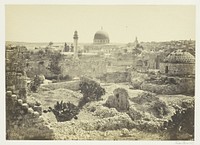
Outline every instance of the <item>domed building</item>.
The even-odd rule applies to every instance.
[[[93,43],[96,44],[106,44],[110,42],[108,33],[102,30],[100,30],[96,32],[94,36]]]
[[[195,57],[191,54],[190,53],[185,51],[186,50],[177,50],[175,51],[174,51],[167,56],[161,64],[160,62],[160,72],[164,74],[173,75],[194,75],[195,73]]]

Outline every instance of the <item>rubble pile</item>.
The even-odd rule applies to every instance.
[[[42,115],[42,110],[41,106],[37,103],[34,104],[32,103],[25,102],[16,95],[11,92],[12,91],[7,91],[6,96],[6,112],[7,110],[6,116],[7,122],[6,126],[7,132],[7,139],[54,139],[54,134],[52,129],[45,122],[45,121],[41,115]]]

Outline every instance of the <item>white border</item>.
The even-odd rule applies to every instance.
[[[82,145],[89,144],[114,144],[119,145],[123,144],[138,145],[147,145],[152,144],[157,145],[164,144],[162,145],[187,144],[191,144],[196,145],[200,144],[200,138],[199,134],[200,124],[197,122],[200,122],[199,116],[200,106],[199,98],[198,94],[200,94],[199,83],[200,73],[199,75],[200,69],[200,65],[199,67],[200,61],[199,59],[200,51],[199,49],[200,45],[200,1],[198,0],[96,0],[98,1],[90,0],[42,0],[4,0],[2,3],[0,0],[0,57],[0,78],[1,82],[0,86],[1,98],[1,104],[2,110],[0,115],[1,121],[1,125],[0,140],[2,145],[11,144],[19,145],[24,144],[29,144],[31,145],[39,143],[40,144],[71,144],[78,144]],[[4,99],[5,93],[5,57],[5,15],[4,6],[7,4],[67,4],[90,5],[98,4],[103,5],[119,5],[123,4],[146,5],[196,5],[196,67],[195,96],[195,114],[196,118],[195,123],[195,141],[56,141],[6,141],[5,138],[5,97]]]

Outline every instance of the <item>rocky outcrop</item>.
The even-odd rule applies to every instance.
[[[129,96],[127,92],[124,88],[118,88],[113,91],[113,95],[109,96],[105,104],[107,107],[111,108],[115,108],[119,111],[126,111],[128,110],[130,105],[129,102]]]

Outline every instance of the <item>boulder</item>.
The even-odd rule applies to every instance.
[[[126,111],[128,110],[130,105],[129,102],[129,96],[127,92],[124,88],[118,88],[114,90],[113,93],[114,95],[109,96],[107,100],[105,105],[110,108],[115,108],[118,110],[116,111],[124,112],[122,111]]]

